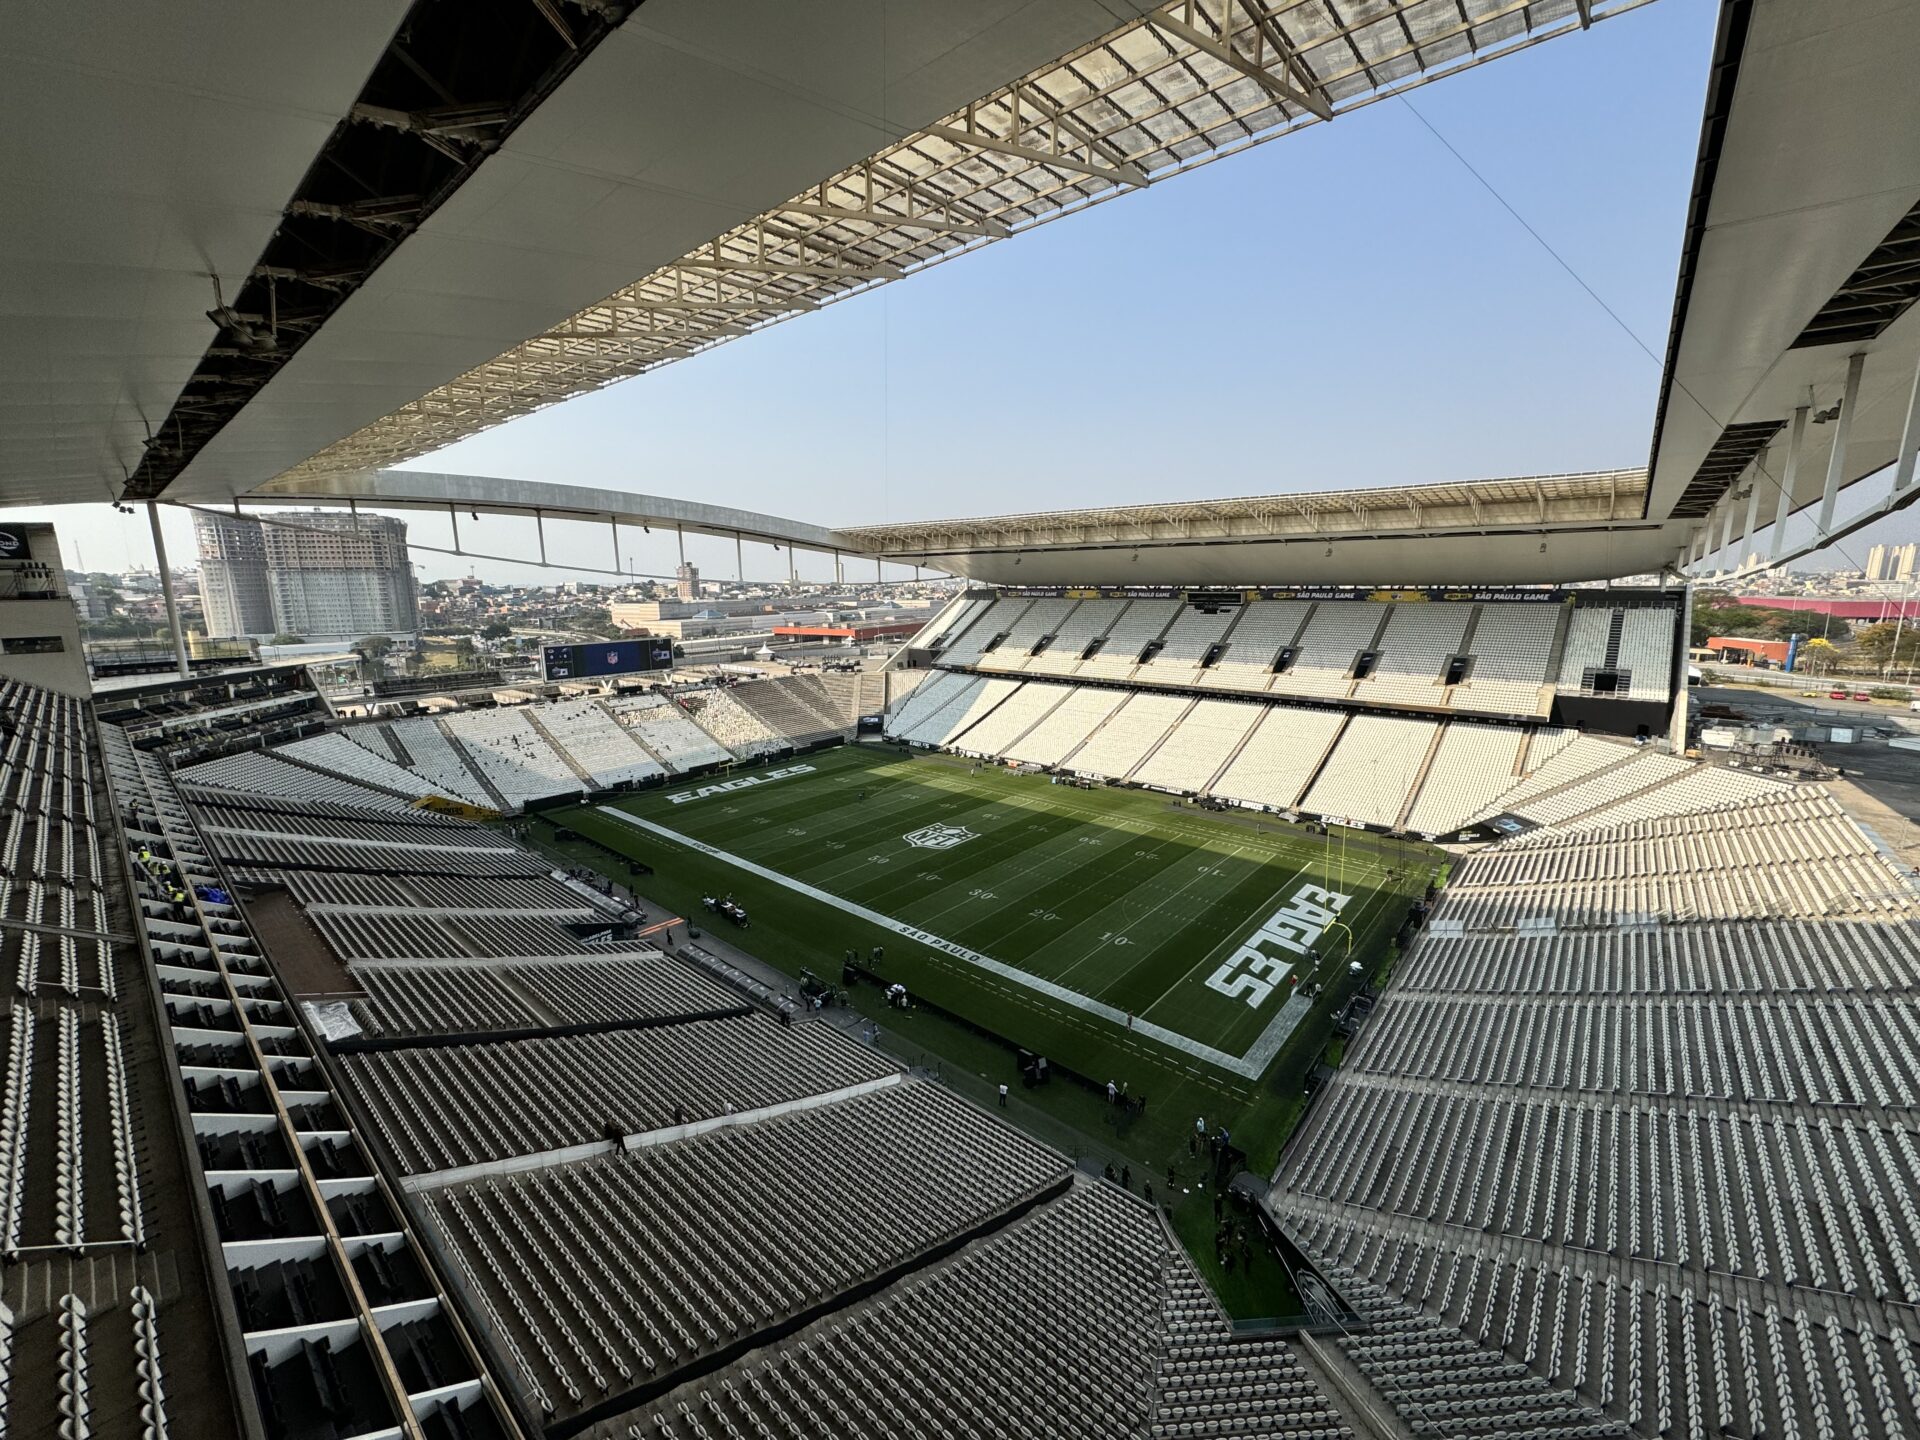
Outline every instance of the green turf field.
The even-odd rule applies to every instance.
[[[570,812],[563,823],[745,904],[757,926],[775,925],[783,942],[799,931],[830,979],[845,949],[885,949],[879,970],[992,1027],[1007,1010],[1014,1039],[1022,1038],[1021,1011],[1042,1012],[1086,1034],[1160,1049],[1243,1082],[1258,1080],[1311,1007],[1306,997],[1355,961],[1371,964],[1432,868],[1425,847],[1379,839],[1329,840],[1285,824],[1211,815],[1150,792],[1081,789],[942,757],[913,757],[875,747],[844,747],[776,766],[684,783],[606,806]],[[755,951],[769,938],[715,926]],[[956,983],[978,993],[955,1004]]]
[[[805,968],[836,984],[845,952],[885,948],[876,970],[938,1007],[889,1012],[872,986],[856,989],[852,1002],[880,1022],[878,1044],[989,1107],[1001,1082],[1014,1086],[1007,1118],[1092,1164],[1131,1165],[1135,1191],[1148,1184],[1227,1310],[1240,1318],[1294,1314],[1300,1306],[1280,1261],[1260,1250],[1249,1270],[1224,1264],[1213,1248],[1215,1216],[1207,1153],[1189,1151],[1195,1116],[1229,1128],[1255,1171],[1270,1172],[1304,1102],[1302,1079],[1327,1048],[1331,1015],[1392,957],[1390,938],[1443,854],[1424,845],[1353,833],[1328,839],[1268,817],[1206,812],[1159,794],[1116,788],[1083,790],[950,757],[863,744],[689,781],[603,805],[544,812],[531,837],[555,856],[630,879],[597,845],[556,839],[556,823],[655,869],[635,882],[643,895],[796,977]],[[1251,967],[1241,947],[1309,885],[1349,897],[1312,945],[1317,961],[1274,944],[1256,947]],[[1046,1054],[1095,1083],[1023,1090],[1009,1043]],[[755,922],[743,931],[703,912],[701,896],[732,893]],[[1152,1103],[1138,1109],[1104,1104],[1107,1077]],[[1273,986],[1266,994],[1234,979],[1244,973]]]

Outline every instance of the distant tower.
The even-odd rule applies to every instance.
[[[676,568],[677,597],[685,602],[701,598],[701,588],[698,570],[693,564],[683,562]]]
[[[269,636],[277,630],[268,582],[268,564],[263,528],[257,520],[199,511],[193,515],[200,560],[200,584],[206,633],[213,637]]]
[[[1869,581],[1879,581],[1889,578],[1888,547],[1883,544],[1876,544],[1869,549],[1865,571],[1865,579]]]

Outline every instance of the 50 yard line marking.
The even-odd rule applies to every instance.
[[[1101,940],[1059,974],[1058,978],[1063,981],[1102,948],[1112,945],[1114,935],[1125,936],[1136,926],[1144,922],[1166,905],[1197,883],[1203,874],[1211,875],[1214,867],[1210,864],[1196,869],[1196,873],[1186,882],[1169,893],[1147,911],[1131,920],[1124,927]],[[1219,863],[1233,859],[1240,853],[1242,847],[1236,846]],[[1114,980],[1121,979],[1135,967],[1131,966]],[[1139,964],[1149,958],[1143,955]]]

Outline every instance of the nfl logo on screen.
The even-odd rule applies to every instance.
[[[952,848],[966,841],[976,837],[975,832],[961,826],[942,823],[935,823],[908,833],[903,837],[909,844],[919,848],[942,850]]]

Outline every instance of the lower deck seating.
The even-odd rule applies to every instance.
[[[490,807],[495,803],[484,784],[453,746],[437,720],[422,716],[393,721],[386,728],[397,745],[404,750],[409,767],[436,789],[456,799],[472,804]]]
[[[1125,778],[1171,730],[1178,719],[1195,703],[1187,697],[1135,693],[1113,712],[1070,759],[1068,768],[1080,773],[1115,779]]]
[[[1393,826],[1417,783],[1438,729],[1435,721],[1360,714],[1350,721],[1338,744],[1301,803],[1303,809],[1324,815],[1346,817],[1364,824]]]
[[[1067,1180],[1066,1161],[930,1083],[908,1082],[815,1108],[529,1174],[473,1181],[428,1193],[426,1205],[493,1322],[511,1336],[522,1382],[563,1417],[817,1305]],[[541,1257],[538,1269],[512,1259],[516,1252]]]
[[[585,787],[576,772],[517,708],[451,712],[440,722],[501,795],[513,804],[581,791]]]
[[[542,1152],[741,1111],[752,1110],[873,1080],[891,1072],[891,1066],[821,1022],[782,1027],[762,1014],[649,1029],[465,1047],[385,1051],[345,1057],[345,1072],[405,1172],[417,1173]]]
[[[1217,797],[1280,810],[1292,809],[1347,719],[1339,712],[1276,707],[1269,711],[1225,772],[1215,780],[1211,791]]]
[[[595,786],[609,787],[656,777],[664,773],[663,768],[610,714],[596,699],[575,699],[529,708],[549,736],[579,768],[589,774]]]
[[[790,748],[792,740],[773,728],[756,713],[742,704],[724,687],[684,697],[688,712],[697,723],[730,751],[743,758],[756,758]]]
[[[993,756],[1003,753],[1040,721],[1071,692],[1067,686],[1028,681],[980,721],[954,735],[950,743],[962,752]]]
[[[623,1437],[845,1437],[868,1440],[909,1435],[1074,1436],[1290,1435],[1306,1440],[1345,1440],[1353,1433],[1282,1343],[1232,1343],[1193,1316],[1191,1272],[1147,1207],[1106,1184],[1081,1183],[1065,1196],[848,1315],[817,1323],[790,1339],[661,1397],[632,1419],[609,1422],[592,1433],[601,1440]]]
[[[1920,891],[1823,792],[1632,754],[1519,808],[1564,797],[1561,819],[1462,859],[1436,910],[1286,1148],[1269,1202],[1280,1223],[1375,1330],[1340,1342],[1414,1433],[1478,1433],[1483,1416],[1509,1417],[1528,1434],[1895,1435],[1920,1426],[1920,1385],[1906,1325],[1920,1298],[1920,1212],[1905,1199],[1920,1153],[1907,1118],[1920,1102]]]
[[[1181,792],[1202,793],[1264,713],[1255,703],[1208,699],[1197,702],[1154,753],[1132,773],[1135,783]]]
[[[1007,679],[974,677],[974,683],[952,693],[952,698],[938,708],[927,713],[926,718],[900,737],[910,742],[936,745],[950,743],[984,719],[1019,688],[1021,681]]]
[[[617,698],[607,702],[609,709],[663,765],[677,774],[725,762],[733,757],[720,743],[696,724],[673,702],[663,696],[648,695]]]
[[[274,755],[338,774],[351,780],[411,798],[437,793],[431,784],[398,764],[384,760],[355,744],[340,732],[309,737],[276,747]]]
[[[1526,731],[1511,727],[1472,724],[1455,720],[1447,725],[1415,800],[1406,817],[1405,828],[1416,833],[1437,835],[1461,829],[1485,808],[1488,791],[1506,788],[1501,782],[1518,778],[1515,773]]]
[[[922,726],[965,691],[984,682],[977,677],[956,671],[936,670],[922,676],[918,683],[887,713],[883,729],[888,739],[908,740]]]
[[[740,705],[753,713],[765,726],[794,746],[811,745],[837,736],[848,737],[857,722],[852,699],[843,687],[830,689],[824,682],[825,678],[840,680],[848,677],[820,677],[800,675],[743,683],[731,692]]]
[[[1073,753],[1128,698],[1125,691],[1077,687],[1063,701],[1005,751],[1006,758],[1022,763],[1053,767],[1069,760]]]

